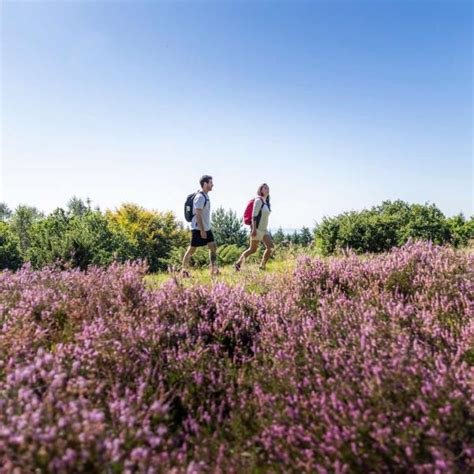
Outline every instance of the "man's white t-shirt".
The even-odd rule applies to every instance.
[[[194,213],[191,224],[191,228],[194,230],[201,230],[198,226],[196,216],[196,209],[201,209],[203,213],[201,213],[205,232],[211,230],[210,219],[211,214],[210,209],[210,201],[208,195],[201,191],[196,194],[193,203],[194,209]]]

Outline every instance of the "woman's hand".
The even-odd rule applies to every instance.
[[[251,236],[254,237],[257,235],[257,230],[254,228],[251,233]]]
[[[201,229],[200,234],[202,239],[207,239],[207,232],[202,230]]]

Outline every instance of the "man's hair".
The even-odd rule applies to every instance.
[[[200,182],[199,180],[202,189],[203,185],[204,187],[204,183],[209,183],[209,181],[213,179],[212,176],[208,175],[204,175],[200,178]]]

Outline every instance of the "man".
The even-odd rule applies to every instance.
[[[191,258],[198,247],[207,245],[209,249],[210,259],[210,269],[211,275],[218,273],[216,262],[217,260],[217,248],[211,228],[211,219],[210,202],[208,194],[213,189],[213,182],[212,177],[208,175],[203,175],[200,180],[201,190],[196,193],[193,203],[193,216],[191,224],[192,233],[191,242],[184,256],[182,264],[182,276],[189,277],[190,275],[188,270]]]

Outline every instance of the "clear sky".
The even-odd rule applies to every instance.
[[[174,211],[181,219],[185,196],[197,188],[200,174],[212,174],[215,184],[211,197],[213,209],[221,205],[241,213],[261,182],[270,184],[273,206],[270,226],[289,228],[310,227],[323,216],[374,205],[386,199],[402,199],[411,202],[434,202],[446,214],[473,213],[472,32],[473,9],[471,1],[231,1],[212,2],[196,1],[85,1],[1,2],[1,164],[0,199],[12,208],[23,202],[47,212],[66,203],[73,196],[89,198],[103,209],[116,207],[125,202],[134,202],[149,208]]]

